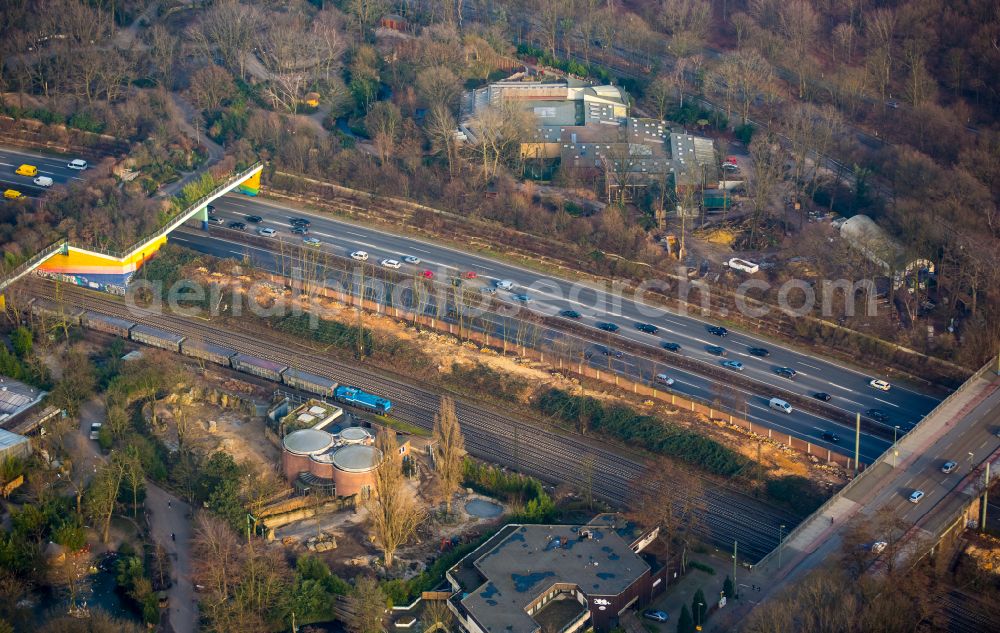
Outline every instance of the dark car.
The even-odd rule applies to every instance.
[[[311,225],[311,221],[307,219],[301,218],[290,218],[289,222],[293,226],[303,226],[307,227]]]
[[[218,216],[210,215],[208,217],[208,222],[213,224],[220,225],[224,224],[224,220]]]
[[[836,443],[840,440],[839,436],[834,433],[830,432],[822,432],[822,438],[823,440]]]
[[[659,328],[654,325],[643,323],[636,323],[635,327],[640,331],[652,334],[656,334]]]
[[[574,310],[562,310],[559,314],[563,317],[576,319],[581,317],[580,313]]]
[[[308,233],[309,231],[308,227],[303,225],[297,225],[292,227],[291,231],[293,234],[304,235]]]
[[[216,206],[210,204],[206,206],[207,212],[209,214],[214,214],[216,210]]]
[[[600,347],[599,349],[604,356],[613,356],[618,359],[623,358],[623,352],[617,350],[613,350],[605,347]]]
[[[889,421],[889,416],[883,411],[879,409],[869,409],[864,413],[869,417],[878,422],[884,423]]]
[[[774,370],[776,374],[789,379],[794,379],[797,374],[796,370],[788,367],[779,367]]]
[[[665,349],[669,351],[676,352],[680,351],[681,347],[680,344],[672,342],[664,342],[660,345]]]
[[[228,228],[241,231],[245,231],[247,229],[247,225],[242,222],[231,222],[228,226]]]
[[[610,332],[615,332],[620,328],[616,324],[608,322],[598,322],[596,325],[599,329]]]
[[[830,402],[831,398],[830,394],[823,392],[818,392],[814,394],[814,398],[826,402]]]
[[[707,329],[708,332],[714,335],[722,337],[726,337],[728,335],[728,331],[726,328],[718,326],[709,326]]]
[[[758,347],[752,347],[747,350],[750,355],[761,357],[768,357],[770,353],[766,348]]]
[[[706,351],[711,354],[723,357],[727,356],[727,353],[725,349],[719,346],[706,346]]]
[[[249,222],[257,224],[263,221],[263,217],[256,215],[249,215],[244,218]]]

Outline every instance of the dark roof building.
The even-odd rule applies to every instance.
[[[571,633],[591,626],[598,632],[608,631],[618,625],[620,615],[629,608],[644,606],[665,587],[666,569],[649,556],[640,555],[641,550],[653,539],[647,534],[636,540],[605,521],[586,525],[509,525],[449,571],[448,578],[455,593],[448,603],[463,628],[470,633],[535,633],[544,629]]]

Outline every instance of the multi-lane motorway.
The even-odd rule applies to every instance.
[[[709,323],[602,290],[591,284],[550,277],[530,269],[410,236],[405,236],[258,199],[232,195],[216,201],[214,213],[225,223],[244,220],[248,214],[263,217],[261,224],[248,224],[248,231],[266,227],[277,230],[275,240],[298,241],[302,238],[290,233],[289,217],[305,217],[312,222],[309,235],[322,241],[322,248],[342,256],[358,249],[367,251],[373,264],[384,258],[402,259],[405,254],[421,258],[416,271],[429,270],[440,280],[472,271],[488,284],[503,279],[516,283],[513,293],[530,296],[529,309],[552,316],[569,309],[581,313],[578,322],[594,328],[594,341],[612,347],[623,338],[655,348],[667,342],[681,345],[680,354],[708,363],[719,365],[724,360],[708,351],[710,345],[725,348],[728,360],[739,360],[744,366],[742,374],[761,386],[746,398],[750,417],[820,444],[846,452],[853,450],[853,430],[802,411],[784,414],[768,409],[767,400],[781,390],[810,397],[821,391],[831,395],[830,404],[849,414],[877,409],[887,415],[889,434],[897,424],[903,434],[937,404],[938,399],[897,383],[886,393],[869,386],[872,374],[736,331],[723,338],[709,333]],[[187,228],[170,237],[172,241],[214,255],[240,258],[248,253],[265,266],[274,259],[265,247],[251,246],[230,239],[232,233],[211,228],[209,234]],[[675,390],[710,399],[719,393],[710,380],[695,373],[668,368],[664,370],[676,381]],[[865,435],[862,452],[867,461],[884,451],[891,442]],[[613,322],[621,328],[612,335],[597,329],[599,322]],[[774,373],[779,367],[791,367],[798,373],[793,380]],[[653,334],[635,329],[638,322],[656,325],[660,330]],[[833,432],[841,438],[837,444],[822,439],[823,432]],[[770,355],[762,358],[747,351],[755,347],[766,348]]]
[[[16,174],[15,170],[22,164],[29,164],[38,168],[38,175],[50,177],[56,185],[83,181],[83,173],[66,167],[69,161],[77,157],[54,156],[35,153],[24,150],[13,150],[0,148],[0,185],[4,190],[13,189],[28,197],[38,197],[47,190],[33,183],[34,178]]]

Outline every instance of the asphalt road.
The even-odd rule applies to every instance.
[[[53,179],[54,184],[65,184],[71,182],[83,180],[83,172],[70,169],[66,165],[77,156],[62,156],[46,155],[19,149],[0,148],[0,185],[5,189],[14,189],[29,197],[38,197],[47,190],[32,183],[34,178],[19,175],[13,172],[22,164],[29,164],[37,167],[41,176],[47,176]]]
[[[369,253],[369,263],[377,265],[382,258],[400,259],[409,254],[422,259],[416,270],[404,263],[403,272],[431,270],[438,281],[472,270],[486,284],[508,278],[517,284],[514,292],[533,298],[527,308],[551,316],[567,308],[581,312],[580,323],[593,326],[602,321],[614,322],[622,328],[612,336],[594,328],[594,341],[613,349],[620,336],[651,347],[668,341],[680,344],[684,355],[708,363],[718,364],[723,360],[704,349],[711,345],[720,345],[728,351],[728,359],[743,362],[743,374],[760,384],[760,389],[746,395],[748,417],[824,446],[847,452],[853,451],[853,429],[798,410],[787,416],[766,408],[773,388],[810,396],[822,390],[833,396],[830,404],[849,414],[877,408],[889,416],[888,429],[899,424],[902,435],[938,403],[938,399],[903,385],[896,385],[888,392],[877,391],[867,384],[873,376],[859,370],[732,330],[726,338],[717,337],[706,331],[709,323],[600,290],[592,285],[548,277],[534,271],[427,241],[334,219],[262,200],[234,195],[215,201],[215,214],[226,223],[245,220],[245,215],[260,215],[265,219],[260,225],[248,224],[249,230],[266,226],[278,230],[277,238],[296,244],[301,238],[289,233],[289,217],[308,217],[312,222],[310,235],[323,241],[322,248],[341,256],[361,248]],[[190,228],[171,236],[172,241],[219,256],[241,258],[248,253],[261,265],[274,267],[274,257],[266,250],[227,240],[228,230],[211,237]],[[667,366],[660,369],[676,380],[675,390],[711,400],[719,390],[708,378]],[[865,435],[862,440],[862,456],[867,462],[885,450],[891,442]],[[798,373],[793,381],[773,373],[776,367],[793,367]],[[637,322],[654,324],[661,329],[654,335],[634,328]],[[751,347],[765,347],[771,355],[761,359],[746,351]],[[835,445],[820,438],[827,431],[836,433],[841,439]],[[598,353],[591,362],[607,363]]]

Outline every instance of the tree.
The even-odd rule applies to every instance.
[[[726,578],[725,578],[723,587],[723,591],[727,599],[731,599],[735,597],[734,586],[733,582],[730,576],[727,574]]]
[[[27,328],[23,326],[18,326],[10,335],[11,342],[14,352],[19,358],[24,359],[31,355],[33,344],[33,336],[31,331]]]
[[[665,120],[671,101],[671,94],[673,89],[672,82],[666,77],[662,75],[658,75],[650,84],[646,91],[647,98],[653,106],[656,117],[661,120]]]
[[[734,103],[738,106],[738,112],[744,125],[748,122],[751,107],[773,83],[773,67],[756,49],[742,49],[734,53],[726,56],[715,72],[714,90],[724,98],[728,110],[732,108]]]
[[[195,106],[201,110],[210,111],[219,109],[238,94],[237,88],[229,72],[213,63],[199,69],[192,74],[190,79],[189,94]]]
[[[677,633],[695,633],[695,625],[688,606],[684,603],[678,620],[677,629]]]
[[[128,466],[125,456],[119,452],[115,452],[109,461],[100,467],[91,482],[86,494],[86,504],[93,519],[101,524],[102,543],[108,543],[110,535],[110,527],[111,519],[118,505],[118,498],[122,483],[126,475]]]
[[[708,508],[704,500],[705,489],[703,480],[692,472],[665,458],[659,458],[649,462],[642,475],[632,482],[630,491],[634,518],[642,525],[648,528],[660,527],[659,538],[667,549],[668,554],[672,553],[672,543],[681,547],[681,569],[685,566],[686,551],[700,525],[701,517]]]
[[[464,441],[456,413],[453,399],[448,396],[441,396],[439,413],[435,415],[432,434],[437,494],[445,502],[447,514],[451,512],[452,497],[460,486],[463,474],[465,452]]]
[[[431,143],[432,150],[436,155],[444,154],[447,163],[449,176],[455,176],[459,154],[456,136],[457,124],[449,109],[444,104],[436,104],[431,107],[425,127],[425,131]]]
[[[373,486],[362,502],[368,513],[368,518],[373,540],[383,553],[387,569],[391,568],[396,550],[413,536],[425,517],[425,512],[416,503],[404,480],[401,465],[401,457],[395,431],[385,428],[377,435],[376,446],[380,452],[382,461],[375,471]]]
[[[355,586],[349,597],[350,611],[351,615],[346,623],[346,627],[349,633],[382,633],[384,624],[387,601],[386,597],[377,581],[370,576],[361,576],[355,581]]]
[[[78,417],[82,403],[93,396],[96,385],[96,379],[92,363],[82,351],[74,350],[67,357],[62,379],[51,392],[49,397],[50,403],[66,411],[70,417]]]
[[[498,104],[492,104],[477,111],[469,125],[476,139],[470,146],[480,159],[482,167],[482,179],[487,181],[495,177],[503,160],[521,157],[514,152],[519,147],[522,140],[526,138],[530,115],[523,111],[516,102],[502,101]]]
[[[417,74],[416,81],[417,92],[428,108],[432,108],[440,103],[450,110],[454,108],[461,92],[461,86],[460,79],[448,67],[437,65],[422,70]]]
[[[259,10],[254,6],[242,3],[237,0],[221,0],[212,5],[196,28],[190,31],[195,44],[206,58],[214,60],[216,51],[227,68],[239,74],[240,79],[246,79],[246,59],[257,40],[262,20]]]
[[[751,230],[749,245],[750,249],[757,248],[757,234],[761,220],[769,207],[775,194],[783,170],[784,158],[780,145],[772,133],[764,135],[757,135],[751,142],[749,148],[752,167],[746,174],[746,190],[752,205]]]
[[[703,589],[699,587],[696,591],[692,599],[692,611],[696,626],[705,624],[705,617],[708,606]]]
[[[810,54],[810,47],[815,38],[819,19],[816,12],[806,0],[789,0],[781,4],[779,19],[780,30],[786,39],[791,54],[785,58],[795,71],[798,85],[798,95],[801,100],[806,97],[806,79],[812,66],[812,58]]]
[[[194,576],[199,584],[205,586],[217,600],[224,602],[230,599],[233,591],[241,579],[243,555],[239,540],[231,527],[222,520],[206,512],[199,512],[195,518],[195,529],[192,541],[194,566]]]
[[[399,108],[393,103],[386,101],[378,101],[372,105],[365,118],[365,125],[369,135],[372,139],[378,152],[380,162],[385,164],[394,153],[397,141],[401,131],[402,123],[402,118]]]

